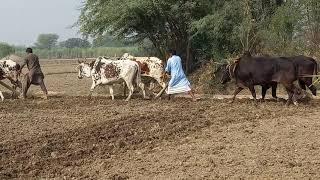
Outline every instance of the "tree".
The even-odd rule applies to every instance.
[[[61,47],[70,48],[87,48],[91,46],[90,42],[87,40],[79,38],[70,38],[65,41],[61,42],[60,41],[60,45]]]
[[[60,37],[56,34],[40,34],[37,39],[37,42],[35,44],[36,47],[42,49],[50,49],[56,46],[57,42],[59,38]]]
[[[305,32],[304,30],[305,43],[308,48],[309,49],[311,54],[319,53],[320,43],[320,2],[317,0],[301,0],[302,4],[300,4],[300,7],[302,7],[302,14],[304,22],[303,25]]]
[[[9,55],[15,52],[15,51],[14,47],[11,46],[5,43],[0,43],[0,59]]]
[[[319,51],[320,41],[320,3],[316,0],[237,0],[182,0],[178,1],[174,0],[106,0],[102,1],[90,0],[85,0],[78,22],[81,32],[85,35],[89,35],[95,37],[109,33],[118,39],[129,39],[133,41],[140,42],[147,41],[152,43],[153,47],[157,50],[159,57],[164,58],[164,51],[168,48],[175,48],[185,61],[186,70],[192,69],[204,59],[223,59],[235,55],[241,54],[245,50],[250,50],[254,53],[267,53],[279,55],[287,55],[301,53],[303,48],[308,47],[312,53]]]
[[[120,39],[124,39],[129,38],[137,42],[140,42],[146,39],[150,40],[154,46],[158,51],[159,56],[164,58],[165,50],[169,48],[175,48],[186,61],[186,66],[187,72],[190,66],[189,62],[194,58],[190,27],[191,24],[194,19],[198,19],[206,15],[210,1],[211,0],[184,0],[180,1],[170,0],[151,0],[121,0],[117,1],[111,0],[100,1],[90,0],[86,0],[82,9],[78,24],[82,33],[86,35],[97,36],[108,32]]]
[[[119,40],[115,37],[107,33],[106,34],[98,36],[92,41],[93,47],[124,47],[130,45],[130,42],[127,42],[123,40]]]

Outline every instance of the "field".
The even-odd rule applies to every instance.
[[[248,99],[238,99],[234,104],[230,105],[227,99],[218,100],[208,95],[197,102],[191,102],[188,98],[178,97],[171,101],[165,100],[142,100],[140,95],[136,95],[132,101],[126,103],[119,94],[114,102],[107,96],[108,90],[101,87],[90,100],[87,96],[90,85],[90,79],[78,80],[75,72],[76,62],[69,60],[64,61],[42,61],[44,71],[46,75],[46,81],[50,94],[49,100],[43,100],[38,97],[41,93],[39,87],[33,87],[30,92],[28,100],[6,100],[0,104],[0,179],[310,179],[320,179],[320,120],[320,102],[317,98],[306,104],[302,104],[298,107],[293,106],[285,107],[283,102],[276,102],[269,100],[256,106]]]

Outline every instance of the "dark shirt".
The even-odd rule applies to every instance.
[[[31,53],[27,55],[24,60],[23,64],[21,66],[21,70],[26,64],[29,71],[32,75],[37,74],[43,74],[41,69],[38,56],[34,54]]]
[[[44,78],[44,74],[42,72],[40,65],[38,56],[37,56],[34,54],[31,53],[26,56],[22,65],[21,64],[21,69],[26,65],[27,65],[29,72],[25,75],[28,75],[31,85],[32,84],[38,85]]]

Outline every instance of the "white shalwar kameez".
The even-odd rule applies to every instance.
[[[182,66],[181,59],[179,56],[173,55],[172,57],[168,59],[167,64],[165,71],[169,73],[170,73],[171,77],[171,79],[170,79],[167,91],[167,94],[174,94],[183,93],[191,91],[190,84],[183,70]]]

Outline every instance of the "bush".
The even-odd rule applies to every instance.
[[[5,43],[0,43],[0,59],[5,57],[15,52],[15,51],[14,47],[11,46]]]

